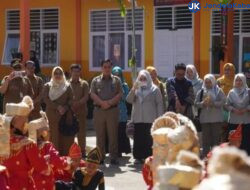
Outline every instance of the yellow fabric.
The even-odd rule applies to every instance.
[[[229,68],[231,72],[231,75],[230,76],[226,76],[224,75],[217,80],[220,87],[221,89],[222,87],[222,89],[226,96],[227,94],[228,96],[229,91],[233,88],[233,83],[235,75],[235,68],[233,64],[232,63],[229,63],[225,64],[223,69],[226,70],[224,69]]]
[[[156,68],[152,66],[148,66],[146,69],[150,74],[154,71],[156,71],[156,74],[157,72]],[[161,83],[159,79],[158,78],[154,81],[153,81],[156,86],[160,87],[160,83]]]

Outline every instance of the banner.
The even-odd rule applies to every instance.
[[[154,4],[155,6],[168,5],[174,5],[183,4],[187,4],[192,0],[154,0]]]

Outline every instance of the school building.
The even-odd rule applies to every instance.
[[[84,79],[92,79],[100,70],[100,61],[106,58],[110,58],[114,64],[122,67],[129,84],[131,80],[128,62],[131,56],[132,32],[132,15],[130,3],[126,0],[127,14],[123,19],[120,15],[119,5],[116,0],[1,0],[0,5],[0,78],[9,73],[9,64],[14,52],[21,51],[26,61],[29,57],[29,51],[34,50],[39,60],[43,73],[49,76],[53,67],[59,65],[67,71],[71,63],[78,63],[82,65]],[[160,76],[169,78],[173,73],[173,68],[176,63],[195,64],[201,76],[210,72],[216,74],[220,74],[220,59],[221,53],[220,49],[222,24],[220,8],[203,8],[208,4],[217,4],[217,0],[200,0],[201,9],[195,13],[190,12],[188,6],[189,0],[137,0],[136,17],[136,47],[137,51],[136,58],[139,70],[153,64],[157,68]],[[250,8],[235,8],[231,25],[233,37],[229,44],[233,44],[230,51],[231,60],[236,66],[237,70],[247,72],[250,66]],[[249,3],[245,0],[233,0],[236,4]]]

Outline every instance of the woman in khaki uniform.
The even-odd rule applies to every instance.
[[[65,114],[66,112],[70,107],[72,103],[73,96],[72,94],[72,90],[69,84],[66,80],[65,76],[61,67],[55,67],[52,72],[52,74],[51,81],[45,84],[43,94],[43,99],[46,105],[46,113],[48,117],[49,122],[51,131],[51,140],[52,142],[59,151],[61,155],[66,155],[70,146],[73,142],[74,137],[68,137],[64,136],[59,133],[59,122],[61,118],[61,116]]]

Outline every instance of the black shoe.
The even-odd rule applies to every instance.
[[[113,165],[119,165],[119,164],[118,160],[114,159],[111,159],[110,164]]]

